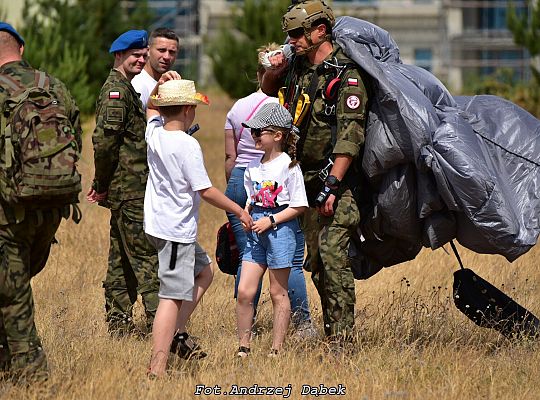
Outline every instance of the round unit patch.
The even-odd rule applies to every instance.
[[[346,105],[351,109],[357,109],[360,105],[360,100],[358,96],[354,95],[350,95],[346,100]]]

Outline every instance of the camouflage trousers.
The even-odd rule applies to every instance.
[[[351,334],[354,323],[354,309],[356,300],[354,279],[348,255],[350,239],[360,220],[359,210],[350,190],[346,190],[337,202],[334,215],[330,217],[319,216],[316,209],[310,207],[302,217],[302,226],[306,240],[308,256],[306,262],[312,273],[312,279],[320,296],[323,315],[324,330],[326,336],[342,336],[347,337]]]
[[[103,286],[105,290],[105,305],[110,333],[123,334],[131,332],[134,328],[132,317],[132,309],[139,293],[141,295],[146,314],[147,328],[151,329],[159,301],[158,296],[159,285],[157,252],[147,239],[143,227],[143,199],[137,199],[123,202],[119,209],[111,210],[110,231],[110,244],[107,274]]]
[[[52,241],[61,221],[61,210],[56,209],[38,211],[26,210],[24,220],[19,223],[0,226],[0,360],[0,371],[8,372],[11,378],[17,380],[37,380],[46,379],[48,375],[47,360],[38,336],[34,320],[34,304],[30,280],[44,268],[49,255]]]

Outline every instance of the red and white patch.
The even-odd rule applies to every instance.
[[[360,101],[359,97],[355,95],[350,95],[346,100],[346,105],[351,109],[357,109],[360,105],[361,102]]]
[[[358,86],[358,79],[354,78],[348,78],[348,86]]]
[[[116,91],[113,91],[109,92],[109,99],[120,99],[120,92]]]

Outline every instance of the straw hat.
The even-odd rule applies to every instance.
[[[150,97],[152,102],[155,106],[191,105],[203,104],[208,105],[209,103],[208,97],[200,93],[196,92],[194,81],[181,79],[179,80],[168,80],[158,87],[158,94]]]

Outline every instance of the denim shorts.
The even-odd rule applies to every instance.
[[[243,257],[243,261],[247,261],[267,266],[270,269],[275,269],[290,268],[294,265],[301,265],[304,258],[304,237],[297,218],[283,223],[277,223],[277,231],[271,228],[260,234],[251,231],[247,233],[247,242]],[[271,208],[265,208],[254,205],[251,215],[254,221],[267,217],[272,214],[276,214],[287,207],[286,205],[281,207]]]

